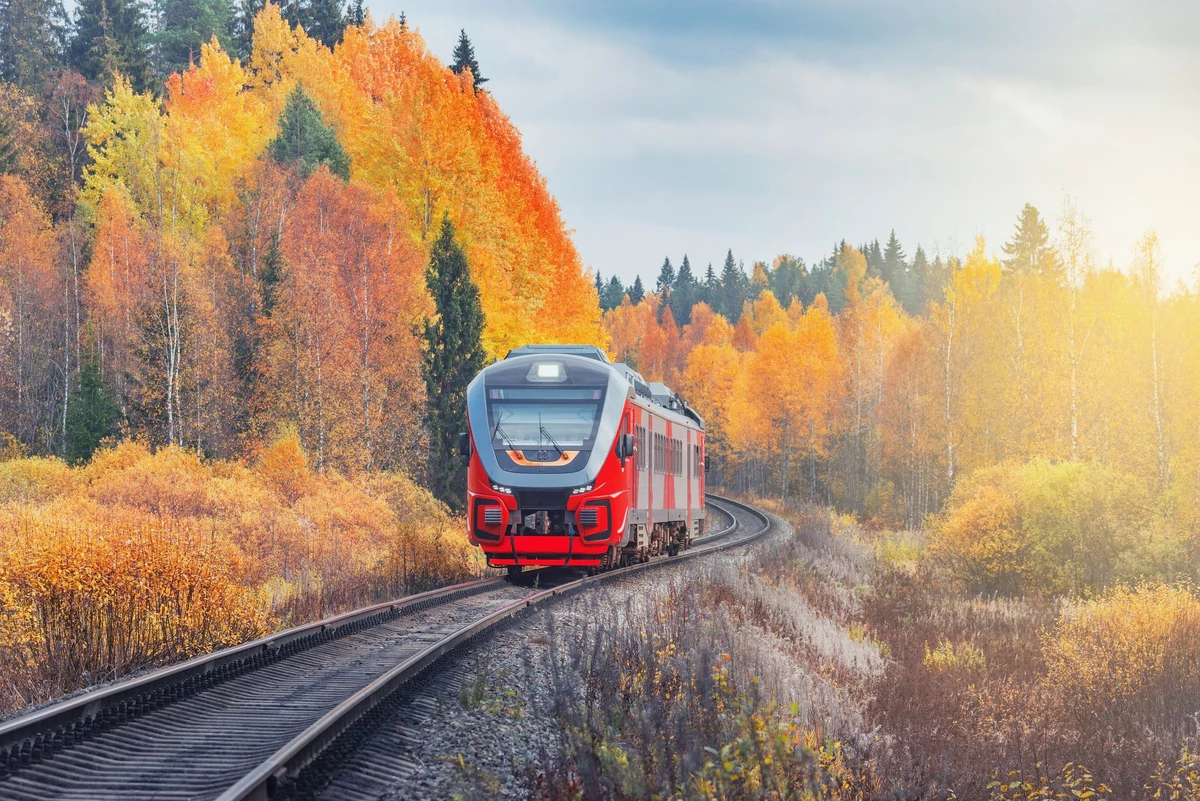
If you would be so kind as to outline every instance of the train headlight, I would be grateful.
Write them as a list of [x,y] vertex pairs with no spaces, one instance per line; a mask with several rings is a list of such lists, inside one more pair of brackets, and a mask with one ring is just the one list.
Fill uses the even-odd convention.
[[512,495],[514,491],[510,488],[493,483],[491,483],[491,489],[494,491],[505,494]]
[[576,495],[583,494],[591,491],[594,487],[594,483],[590,483],[573,489],[571,494]]

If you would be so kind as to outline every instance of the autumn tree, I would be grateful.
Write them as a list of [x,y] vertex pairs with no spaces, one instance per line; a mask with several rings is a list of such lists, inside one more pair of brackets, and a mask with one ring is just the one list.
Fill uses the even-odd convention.
[[428,400],[427,425],[430,433],[432,457],[428,469],[432,489],[435,495],[454,508],[461,508],[464,502],[465,484],[465,467],[456,454],[457,435],[466,428],[466,387],[484,365],[485,356],[481,343],[484,320],[478,289],[472,281],[465,255],[456,240],[454,227],[447,215],[442,222],[440,233],[432,248],[425,279],[436,308],[435,316],[425,323],[425,381]]

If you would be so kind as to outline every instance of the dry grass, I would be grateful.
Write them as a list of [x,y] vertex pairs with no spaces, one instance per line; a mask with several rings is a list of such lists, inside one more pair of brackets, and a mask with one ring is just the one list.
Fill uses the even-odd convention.
[[1195,754],[1200,699],[1200,600],[1189,588],[1151,584],[1113,590],[1090,601],[967,595],[923,556],[923,538],[916,534],[871,532],[822,509],[780,509],[794,524],[793,531],[755,548],[746,558],[696,570],[613,611],[611,599],[580,610],[555,662],[565,758],[548,765],[540,787],[546,799],[632,797],[990,799],[994,801],[1153,798],[1200,800],[1200,763]]
[[0,634],[0,711],[13,710],[86,685],[242,641],[275,629],[469,577],[479,570],[461,524],[424,491],[399,474],[373,473],[351,478],[311,471],[295,439],[284,437],[252,464],[204,461],[187,451],[169,448],[155,453],[134,442],[99,452],[87,466],[72,468],[54,459],[13,459],[0,464]]

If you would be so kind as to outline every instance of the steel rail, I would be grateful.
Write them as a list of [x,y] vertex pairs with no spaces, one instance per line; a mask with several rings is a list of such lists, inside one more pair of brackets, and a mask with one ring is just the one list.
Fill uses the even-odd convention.
[[86,692],[0,724],[0,779],[23,766],[39,763],[48,754],[63,750],[104,730],[217,685],[225,681],[319,645],[433,606],[488,591],[505,583],[499,578],[484,578],[369,606],[319,621],[291,628],[236,646],[206,654],[178,664]]
[[732,525],[719,534],[720,541],[692,548],[674,556],[611,570],[538,592],[510,604],[462,627],[398,665],[341,703],[219,796],[218,801],[264,801],[293,796],[299,785],[304,784],[304,772],[326,757],[336,760],[352,750],[383,716],[392,711],[401,694],[396,692],[415,680],[436,664],[475,638],[551,599],[572,595],[599,583],[743,545],[766,534],[774,526],[770,516],[751,506],[731,499],[709,495],[717,503],[735,507],[764,521],[762,528],[731,540],[724,535],[736,533],[742,522],[731,513]]

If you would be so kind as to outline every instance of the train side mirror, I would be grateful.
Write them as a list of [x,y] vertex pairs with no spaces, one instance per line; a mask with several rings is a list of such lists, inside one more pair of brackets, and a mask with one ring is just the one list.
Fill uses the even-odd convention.
[[458,435],[458,449],[459,455],[465,458],[469,458],[471,454],[471,446],[470,437],[468,433],[463,432]]
[[619,460],[620,458],[623,468],[627,459],[634,455],[635,445],[634,435],[629,433],[625,433],[618,436],[615,452],[615,454]]
[[704,470],[707,471],[709,470],[710,460],[709,456],[706,453],[704,459],[703,465],[704,463]]

